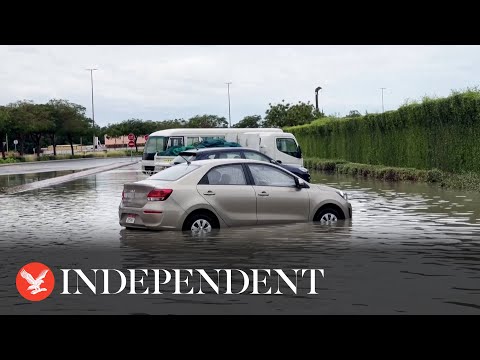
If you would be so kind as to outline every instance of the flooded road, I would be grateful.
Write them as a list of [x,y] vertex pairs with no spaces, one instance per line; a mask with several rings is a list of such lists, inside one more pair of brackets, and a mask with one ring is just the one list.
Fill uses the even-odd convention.
[[[353,207],[353,220],[331,227],[310,223],[227,229],[199,239],[180,232],[126,231],[119,226],[117,211],[124,183],[145,178],[138,164],[94,175],[56,186],[14,195],[0,196],[0,217],[2,224],[0,239],[0,257],[2,268],[0,275],[0,313],[14,313],[137,314],[374,314],[480,314],[480,194],[447,190],[425,184],[393,183],[314,173],[312,182],[328,184],[347,191]],[[19,296],[15,288],[15,277],[21,266],[32,261],[40,261],[53,268],[137,268],[266,269],[323,268],[326,276],[320,281],[318,295],[293,294],[273,295],[139,295],[93,296],[60,295],[61,287],[60,271],[56,272],[56,289],[50,298],[38,303],[30,303]]]
[[28,162],[5,165],[0,165],[0,178],[5,175],[23,174],[40,173],[62,171],[76,171],[114,164],[120,161],[127,161],[141,159],[138,157],[131,158],[127,157],[118,158],[114,157],[109,158],[96,158],[74,159],[64,160],[48,161]]

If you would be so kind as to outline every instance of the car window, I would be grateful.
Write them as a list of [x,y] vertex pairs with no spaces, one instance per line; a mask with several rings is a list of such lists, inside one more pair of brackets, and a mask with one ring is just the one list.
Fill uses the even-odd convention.
[[200,183],[202,184],[219,185],[245,185],[247,184],[245,176],[242,165],[224,165],[226,166],[221,166],[211,169]]
[[255,185],[264,186],[273,186],[290,187],[296,185],[294,178],[290,175],[278,169],[271,166],[259,164],[249,164],[248,166],[252,174],[254,181]]
[[264,155],[259,153],[248,151],[244,151],[244,155],[246,159],[258,160],[261,161],[270,162],[270,159]]
[[197,159],[200,160],[214,159],[216,155],[217,154],[209,154],[207,155],[203,154],[199,153],[201,154],[197,154]]
[[241,159],[241,153],[238,151],[234,151],[230,152],[225,152],[219,153],[217,158],[220,159],[234,159],[236,158]]
[[149,180],[175,181],[186,175],[191,172],[199,168],[200,167],[192,164],[188,165],[185,163],[179,165],[173,166],[159,172],[149,178]]

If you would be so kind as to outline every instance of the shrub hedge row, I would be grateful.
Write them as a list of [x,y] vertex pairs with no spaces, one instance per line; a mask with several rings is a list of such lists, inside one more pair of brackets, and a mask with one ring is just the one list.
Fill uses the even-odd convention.
[[424,98],[422,102],[403,105],[397,111],[390,111],[383,114],[371,114],[354,118],[335,119],[327,118],[316,120],[310,124],[283,129],[294,134],[298,140],[306,157],[314,157],[326,159],[343,159],[347,161],[357,163],[421,169],[439,169],[455,173],[472,171],[480,174],[480,90],[474,89],[460,93],[455,91],[449,97],[437,99]]

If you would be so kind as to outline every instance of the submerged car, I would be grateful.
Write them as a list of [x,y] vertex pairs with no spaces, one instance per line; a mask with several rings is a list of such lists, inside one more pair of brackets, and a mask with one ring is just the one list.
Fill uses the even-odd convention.
[[308,183],[277,165],[261,161],[242,159],[215,159],[209,160],[189,161],[166,169],[146,179],[137,182],[124,184],[121,202],[119,206],[119,224],[127,228],[139,228],[157,230],[182,230],[194,233],[208,232],[216,228],[295,222],[317,221],[323,224],[333,224],[339,220],[352,218],[352,209],[346,193],[328,186]]
[[243,147],[220,147],[218,148],[206,148],[186,150],[180,153],[177,157],[172,160],[172,164],[176,165],[187,161],[191,161],[211,159],[233,159],[238,158],[256,160],[262,161],[278,165],[298,176],[304,180],[310,183],[311,176],[307,168],[298,165],[284,164],[280,161],[275,160],[259,151]]

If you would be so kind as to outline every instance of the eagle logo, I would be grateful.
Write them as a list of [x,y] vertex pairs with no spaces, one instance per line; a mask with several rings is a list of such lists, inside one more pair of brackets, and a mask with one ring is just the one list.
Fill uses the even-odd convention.
[[23,268],[22,268],[21,272],[21,276],[31,285],[27,288],[27,290],[31,290],[31,294],[34,295],[38,293],[43,291],[47,291],[46,287],[45,289],[40,286],[44,283],[44,279],[49,270],[47,269],[43,270],[35,280],[32,275],[29,273]]
[[[16,281],[16,286],[19,293],[26,299],[32,301],[40,301],[45,299],[52,293],[55,283],[54,275],[49,267],[41,263],[36,262],[32,262],[20,268],[17,274]],[[36,278],[33,276],[36,275]]]

